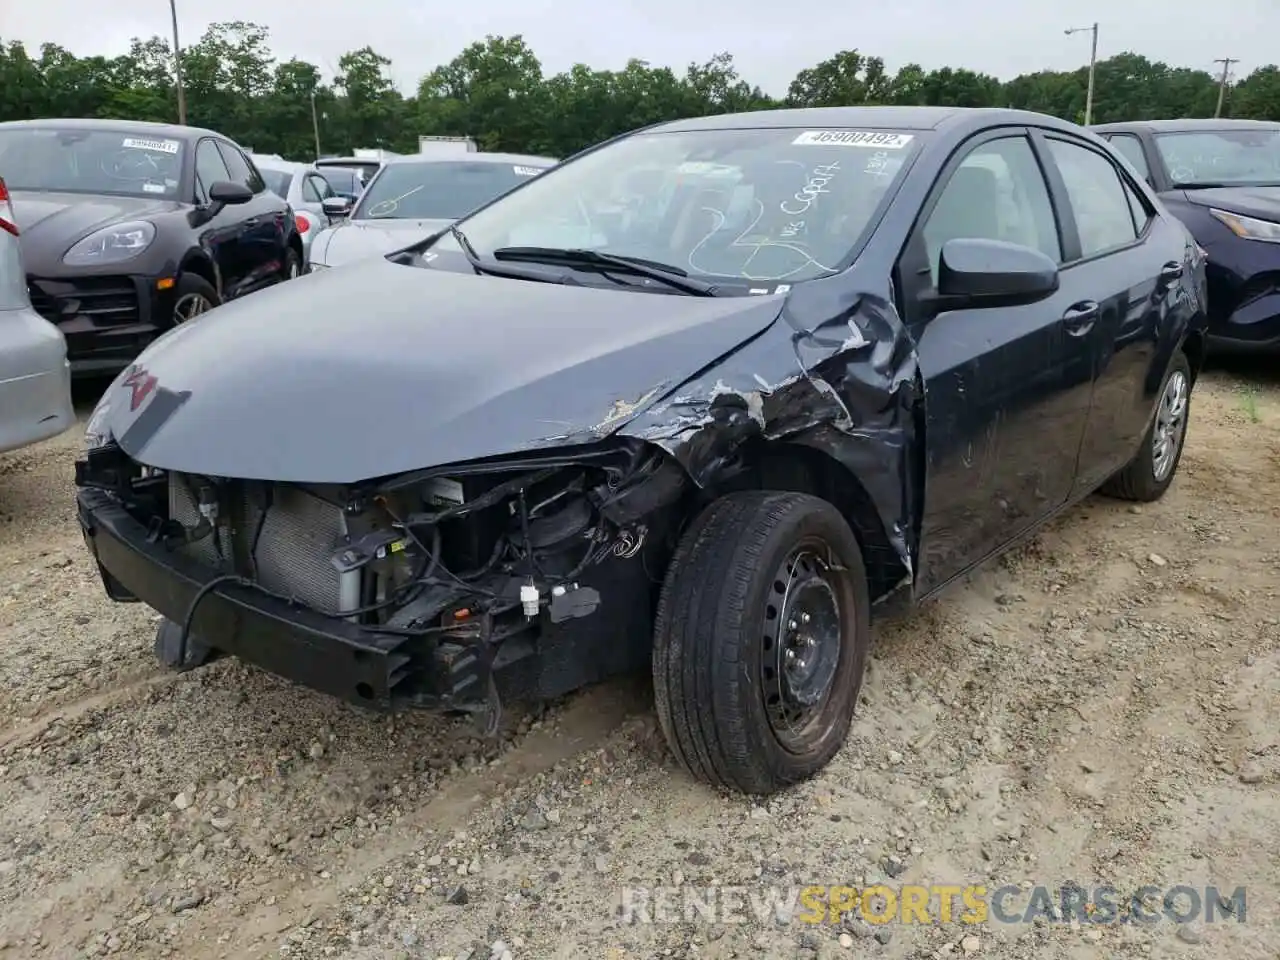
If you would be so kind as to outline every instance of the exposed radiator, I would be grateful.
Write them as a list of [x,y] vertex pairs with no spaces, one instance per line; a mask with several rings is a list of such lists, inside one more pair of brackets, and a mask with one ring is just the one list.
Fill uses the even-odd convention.
[[[258,582],[268,590],[293,597],[310,606],[329,612],[356,609],[360,600],[360,572],[340,573],[329,560],[347,533],[346,517],[340,508],[295,488],[277,484],[273,491],[273,501],[259,535],[255,556]],[[195,561],[232,573],[236,554],[233,538],[246,550],[252,542],[261,510],[241,488],[238,504],[243,521],[237,518],[234,528],[219,526],[224,561],[220,561],[213,535],[181,548]],[[188,527],[200,521],[195,482],[189,484],[184,476],[171,473],[169,483],[170,516]]]

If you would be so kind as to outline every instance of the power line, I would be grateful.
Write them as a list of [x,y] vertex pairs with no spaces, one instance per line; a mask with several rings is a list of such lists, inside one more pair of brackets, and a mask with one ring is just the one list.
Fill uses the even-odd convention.
[[1214,63],[1222,63],[1222,70],[1220,80],[1217,104],[1215,109],[1214,118],[1220,117],[1224,101],[1229,72],[1231,65],[1239,62],[1239,58],[1226,58],[1215,59]]

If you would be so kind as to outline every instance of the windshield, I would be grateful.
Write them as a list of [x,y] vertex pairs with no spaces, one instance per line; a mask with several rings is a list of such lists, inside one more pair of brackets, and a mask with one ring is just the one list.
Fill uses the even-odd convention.
[[318,171],[330,185],[335,193],[353,197],[358,195],[365,185],[360,171],[350,168],[329,166],[319,167]]
[[1205,183],[1236,185],[1255,185],[1280,183],[1280,128],[1257,130],[1226,129],[1209,131],[1157,134],[1154,142],[1175,185],[1191,185]]
[[[680,267],[691,274],[759,281],[799,281],[839,270],[863,238],[920,142],[919,134],[890,131],[767,129],[739,129],[640,134],[620,140],[547,172],[524,189],[466,219],[461,228],[479,256],[507,246],[583,248],[613,255],[642,258]],[[442,248],[457,242],[447,236],[438,241]]]
[[142,135],[128,130],[25,128],[0,129],[0,168],[11,191],[49,191],[177,199],[181,179],[182,161],[185,145],[177,139]]
[[260,164],[258,168],[268,188],[282,199],[287,199],[293,175],[289,172],[262,167]]
[[457,219],[541,172],[541,168],[507,162],[471,161],[429,161],[389,164],[370,184],[353,215],[353,219]]

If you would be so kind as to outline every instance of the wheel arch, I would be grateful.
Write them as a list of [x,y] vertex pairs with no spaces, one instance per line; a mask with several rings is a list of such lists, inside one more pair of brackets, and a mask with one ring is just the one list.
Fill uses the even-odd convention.
[[1182,352],[1187,356],[1191,370],[1191,382],[1194,387],[1207,355],[1207,343],[1205,333],[1201,330],[1195,330],[1188,333],[1181,345]]
[[179,273],[191,273],[201,277],[211,285],[221,299],[222,291],[219,273],[215,263],[203,252],[194,250],[187,253],[183,258],[180,264]]
[[892,592],[909,573],[892,541],[868,488],[852,469],[827,452],[798,438],[754,445],[743,452],[742,469],[731,478],[706,490],[713,497],[744,489],[777,490],[811,494],[832,503],[847,520],[862,547],[867,571],[869,593],[873,603]]

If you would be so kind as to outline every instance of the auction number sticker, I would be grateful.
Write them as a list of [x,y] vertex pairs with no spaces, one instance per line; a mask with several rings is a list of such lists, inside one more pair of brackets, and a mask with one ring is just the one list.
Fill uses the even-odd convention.
[[514,173],[519,176],[536,176],[542,171],[538,168],[518,165],[513,167]]
[[866,131],[832,130],[824,131],[804,131],[792,141],[793,145],[827,145],[884,149],[905,149],[915,137],[909,134]]
[[123,148],[138,149],[177,155],[180,145],[179,141],[173,140],[142,139],[136,138],[125,138],[122,143]]

